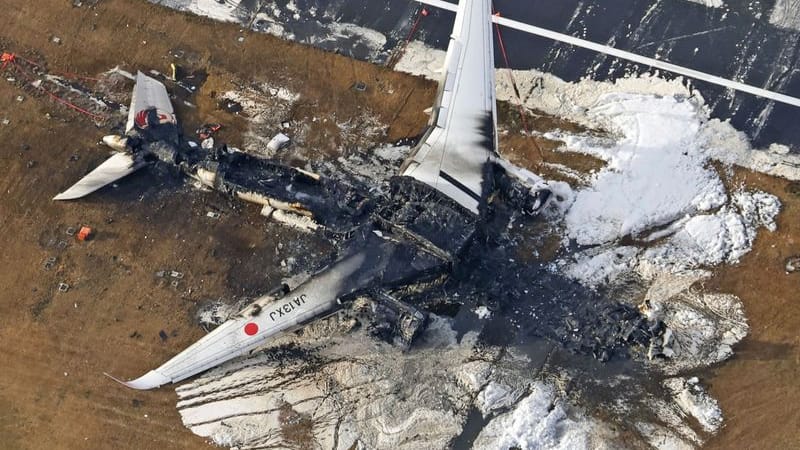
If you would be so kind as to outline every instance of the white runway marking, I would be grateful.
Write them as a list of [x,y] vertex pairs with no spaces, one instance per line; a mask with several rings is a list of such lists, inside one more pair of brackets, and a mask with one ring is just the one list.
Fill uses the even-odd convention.
[[[794,97],[720,77],[652,58],[647,57],[612,47],[588,41],[564,34],[498,16],[493,16],[492,20],[499,25],[515,29],[532,34],[612,56],[625,60],[664,70],[721,86],[790,105],[800,107],[800,99]],[[418,2],[450,11],[455,11],[457,5],[441,0],[417,0]]]

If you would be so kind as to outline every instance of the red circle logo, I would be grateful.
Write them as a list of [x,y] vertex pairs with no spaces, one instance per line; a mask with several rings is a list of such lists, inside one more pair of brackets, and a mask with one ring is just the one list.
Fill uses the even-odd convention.
[[259,329],[258,325],[256,323],[250,322],[245,325],[244,330],[244,331],[247,335],[252,336],[258,333]]

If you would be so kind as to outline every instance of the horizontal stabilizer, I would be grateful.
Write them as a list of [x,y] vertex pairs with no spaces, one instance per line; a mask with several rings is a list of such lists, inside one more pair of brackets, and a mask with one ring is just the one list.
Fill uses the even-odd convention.
[[145,163],[135,161],[131,155],[124,153],[116,153],[68,189],[54,197],[53,200],[69,200],[81,198],[134,172],[145,165]]

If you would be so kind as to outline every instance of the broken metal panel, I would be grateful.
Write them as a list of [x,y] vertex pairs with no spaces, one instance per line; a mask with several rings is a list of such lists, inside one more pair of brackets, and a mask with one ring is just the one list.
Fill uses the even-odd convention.
[[408,177],[396,177],[391,180],[390,201],[381,207],[377,213],[378,219],[399,234],[421,246],[440,253],[445,258],[451,261],[458,256],[474,236],[478,217],[454,200],[426,184]]
[[53,200],[69,200],[81,198],[134,172],[146,164],[135,160],[131,155],[124,153],[116,153],[68,189],[54,197]]
[[255,203],[311,217],[323,226],[334,229],[342,228],[350,229],[367,220],[370,207],[369,198],[357,189],[340,182],[322,178],[315,174],[272,162],[242,153],[220,155],[216,164],[215,188]]
[[203,185],[207,187],[214,188],[216,185],[217,173],[215,168],[211,170],[204,168],[197,168],[196,174],[195,178]]
[[383,318],[383,322],[388,325],[385,329],[389,332],[386,337],[391,337],[393,343],[400,344],[403,348],[408,349],[414,340],[422,331],[427,320],[427,314],[420,310],[395,298],[383,291],[376,291],[371,295],[384,310],[373,316]]

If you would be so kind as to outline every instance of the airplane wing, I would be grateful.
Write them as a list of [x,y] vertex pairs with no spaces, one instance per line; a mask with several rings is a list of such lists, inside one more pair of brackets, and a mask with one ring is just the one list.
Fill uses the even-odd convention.
[[236,357],[242,356],[261,345],[270,337],[325,314],[337,306],[337,299],[361,287],[357,279],[366,257],[359,253],[345,258],[319,274],[284,297],[276,300],[271,296],[262,297],[189,347],[162,365],[137,379],[126,382],[107,375],[113,379],[133,389],[145,390],[155,388],[165,384],[178,382]]
[[410,176],[435,188],[468,209],[476,213],[484,195],[484,178],[487,162],[494,160],[497,156],[496,113],[493,42],[490,0],[461,0],[458,6],[454,27],[445,60],[445,73],[431,117],[430,127],[401,169],[401,175]]
[[136,161],[132,156],[126,153],[116,153],[68,189],[54,197],[53,200],[71,200],[83,197],[134,172],[145,165],[145,163]]
[[165,86],[157,80],[138,71],[136,77],[136,81],[132,96],[125,130],[127,134],[134,130],[138,131],[142,134],[149,137],[153,140],[163,140],[174,143],[177,141],[178,129],[173,107]]

